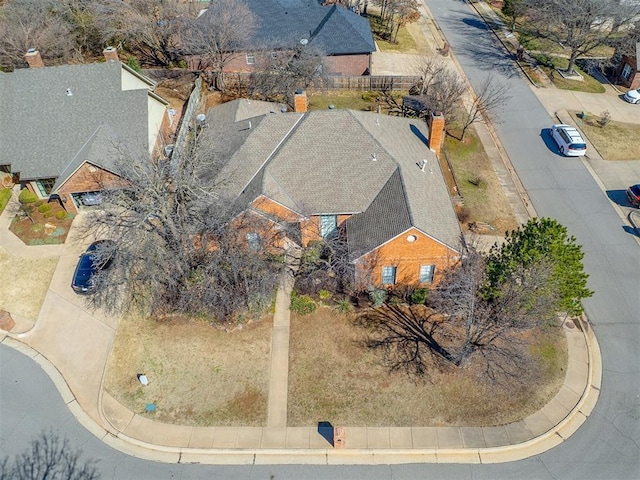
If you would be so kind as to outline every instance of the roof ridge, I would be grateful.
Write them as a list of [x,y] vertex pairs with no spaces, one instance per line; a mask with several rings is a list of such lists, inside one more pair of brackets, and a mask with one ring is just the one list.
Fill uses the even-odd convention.
[[256,171],[246,183],[240,190],[241,192],[245,190],[253,180],[269,163],[281,149],[282,147],[296,130],[302,122],[307,116],[306,113],[301,115],[301,116],[290,129],[284,137],[280,141],[273,151],[268,156]]

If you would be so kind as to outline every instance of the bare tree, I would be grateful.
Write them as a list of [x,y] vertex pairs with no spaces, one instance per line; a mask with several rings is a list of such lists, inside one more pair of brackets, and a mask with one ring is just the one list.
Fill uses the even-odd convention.
[[[194,151],[183,154],[178,166],[165,159],[150,161],[143,155],[137,156],[119,146],[112,154],[117,159],[114,171],[122,180],[103,187],[103,204],[91,214],[85,224],[88,233],[115,241],[111,251],[97,252],[98,260],[112,258],[112,266],[95,275],[96,291],[91,297],[92,302],[109,310],[138,306],[156,314],[177,313],[204,315],[219,323],[229,322],[239,315],[259,313],[271,301],[282,265],[276,251],[279,237],[276,224],[255,216],[241,215],[246,206],[218,195],[215,180],[220,167],[220,158],[210,154],[200,135]],[[254,249],[252,245],[263,243]]]
[[0,462],[0,479],[7,480],[98,480],[100,475],[96,467],[96,461],[92,459],[81,462],[82,450],[72,448],[70,442],[66,437],[62,438],[52,431],[43,432],[35,439],[31,443],[30,447],[16,456],[13,462],[6,458]]
[[75,45],[73,39],[73,27],[65,18],[64,14],[66,9],[64,5],[54,0],[10,0],[0,10],[0,65],[9,70],[26,66],[24,56],[29,48],[37,48],[45,62],[57,63],[66,61],[72,56]]
[[199,69],[211,69],[215,75],[216,88],[223,91],[225,87],[222,76],[223,71],[230,61],[237,57],[245,54],[256,27],[257,19],[251,10],[243,0],[219,0],[210,3],[206,13],[202,15],[190,24],[184,36],[182,52],[186,55],[192,55],[199,60]]
[[177,61],[182,41],[181,37],[186,24],[190,21],[192,6],[188,3],[171,0],[101,0],[92,3],[93,13],[95,17],[95,28],[99,30],[105,43],[120,45],[138,55],[142,63],[152,65],[169,66]]
[[570,51],[567,72],[573,72],[576,59],[580,56],[590,53],[599,46],[607,44],[612,35],[616,35],[623,24],[634,22],[640,12],[640,6],[639,2],[609,0],[542,0],[536,3],[536,9],[540,17],[545,23],[544,33],[551,39]]
[[274,51],[260,71],[252,74],[250,78],[248,93],[251,97],[271,101],[287,101],[292,104],[293,94],[296,90],[313,88],[315,90],[323,88],[326,84],[326,78],[324,61],[325,57],[322,51],[309,45],[298,45],[292,49],[284,47]]
[[474,94],[471,103],[466,107],[460,118],[462,129],[460,141],[464,141],[467,130],[474,123],[483,119],[483,116],[491,116],[504,107],[506,103],[511,97],[508,93],[509,89],[507,84],[498,83],[493,76],[489,75]]
[[454,115],[460,98],[466,90],[466,85],[460,79],[459,75],[451,69],[448,63],[440,57],[428,56],[424,56],[414,65],[414,69],[421,78],[420,83],[413,88],[410,93],[417,95],[421,99],[420,103],[426,107],[423,111],[418,112],[420,117],[424,117],[433,112],[441,112],[447,119],[451,119]]
[[428,298],[428,306],[416,305],[387,305],[373,309],[361,317],[360,321],[369,333],[368,345],[383,352],[387,365],[394,370],[403,370],[419,376],[428,374],[430,368],[462,368],[470,362],[480,363],[489,375],[515,375],[519,369],[527,368],[525,347],[522,334],[555,318],[559,303],[556,291],[547,285],[552,270],[543,262],[534,269],[518,270],[518,280],[500,284],[500,294],[490,298],[485,297],[486,273],[484,257],[470,246],[458,264],[447,272]]
[[380,7],[380,16],[383,28],[382,37],[390,41],[396,42],[398,33],[400,28],[408,23],[416,22],[420,17],[417,0],[372,0],[372,3]]

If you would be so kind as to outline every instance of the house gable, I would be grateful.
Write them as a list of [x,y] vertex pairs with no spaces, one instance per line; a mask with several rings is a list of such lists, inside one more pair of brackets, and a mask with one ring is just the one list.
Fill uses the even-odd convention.
[[149,127],[158,128],[164,115],[164,103],[150,91],[154,82],[141,80],[143,76],[126,73],[127,77],[135,78],[137,83],[129,89],[123,90],[122,82],[124,67],[121,62],[109,61],[104,63],[50,67],[17,70],[9,74],[3,74],[0,80],[0,100],[3,105],[3,114],[0,118],[0,143],[4,146],[0,151],[0,164],[9,158],[13,171],[20,172],[23,181],[41,178],[59,178],[64,171],[101,124],[109,124],[119,137],[135,150],[143,149],[149,152],[154,148],[157,134],[151,135]]
[[420,266],[433,266],[434,277],[432,283],[437,284],[442,274],[459,259],[459,252],[428,235],[415,227],[411,227],[388,241],[362,256],[355,261],[356,269],[356,285],[365,289],[370,285],[381,286],[393,286],[383,284],[382,275],[384,267],[395,267],[395,285],[420,285]]

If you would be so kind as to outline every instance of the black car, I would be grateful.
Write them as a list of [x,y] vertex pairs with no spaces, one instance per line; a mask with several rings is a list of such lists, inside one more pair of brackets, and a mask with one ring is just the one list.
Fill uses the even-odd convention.
[[95,279],[93,277],[98,271],[103,270],[109,267],[113,258],[113,250],[114,242],[110,240],[100,240],[91,244],[83,254],[81,255],[75,270],[71,286],[74,291],[81,294],[92,293],[96,287]]
[[636,207],[640,208],[640,184],[636,184],[629,187],[626,192],[628,198],[631,204]]

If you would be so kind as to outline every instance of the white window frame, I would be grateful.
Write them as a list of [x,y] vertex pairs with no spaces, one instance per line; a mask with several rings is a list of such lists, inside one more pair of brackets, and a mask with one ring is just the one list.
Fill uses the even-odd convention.
[[630,77],[633,70],[633,69],[630,65],[625,63],[624,67],[623,67],[621,75],[625,80],[629,80]]
[[433,281],[435,270],[436,265],[421,265],[419,272],[419,283],[432,283]]
[[397,268],[396,266],[383,266],[381,272],[381,279],[382,285],[395,285],[396,282]]
[[255,64],[255,57],[254,53],[246,53],[245,57],[246,59],[246,63],[247,65],[251,65]]

